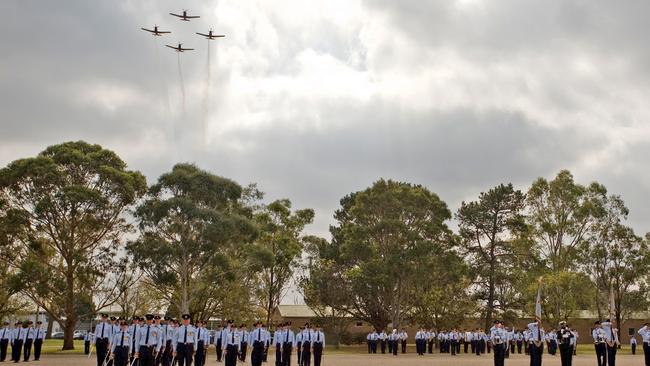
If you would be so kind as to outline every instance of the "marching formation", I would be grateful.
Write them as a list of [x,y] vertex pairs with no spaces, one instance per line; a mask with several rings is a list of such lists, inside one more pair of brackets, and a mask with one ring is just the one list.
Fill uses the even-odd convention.
[[228,320],[214,332],[206,329],[204,321],[196,320],[193,325],[189,314],[182,315],[180,323],[174,319],[151,314],[147,314],[145,318],[133,317],[130,324],[124,319],[112,317],[102,313],[101,322],[96,325],[93,333],[89,333],[85,340],[85,354],[92,355],[91,344],[94,344],[96,350],[97,366],[125,366],[129,365],[148,366],[189,366],[193,365],[202,366],[206,364],[209,346],[215,345],[217,362],[224,362],[226,366],[235,366],[238,361],[245,362],[249,351],[251,366],[259,366],[266,361],[270,347],[275,347],[275,366],[290,366],[293,348],[295,347],[299,366],[310,366],[313,355],[313,366],[320,366],[325,345],[325,335],[320,326],[307,323],[295,334],[291,329],[291,323],[280,324],[272,334],[262,322],[256,322],[251,331],[244,325],[236,326],[232,320]]
[[7,357],[9,344],[12,348],[11,357],[11,361],[17,363],[22,360],[27,363],[30,359],[32,350],[32,347],[34,351],[34,361],[40,361],[42,347],[46,332],[41,328],[42,322],[38,321],[34,324],[31,320],[24,323],[21,321],[17,321],[12,329],[9,322],[4,322],[2,330],[0,332],[0,362],[4,362]]
[[[496,319],[493,326],[486,333],[481,327],[473,330],[463,329],[439,330],[420,328],[414,336],[416,351],[419,356],[433,353],[435,348],[441,353],[446,353],[455,356],[462,353],[480,356],[486,353],[493,353],[495,366],[503,366],[510,354],[525,354],[530,356],[530,366],[541,366],[545,345],[547,354],[554,356],[559,352],[562,366],[572,366],[572,357],[576,354],[577,342],[579,335],[577,330],[569,327],[566,321],[559,322],[558,327],[545,331],[539,317],[533,322],[529,323],[526,329],[521,330],[505,327],[502,321]],[[595,321],[592,331],[598,366],[616,366],[616,352],[620,344],[618,330],[610,320]],[[408,336],[407,331],[394,329],[388,334],[382,330],[375,330],[367,335],[368,354],[388,353],[396,356],[400,353],[406,353]],[[650,366],[650,323],[646,323],[637,333],[642,337],[646,365]]]

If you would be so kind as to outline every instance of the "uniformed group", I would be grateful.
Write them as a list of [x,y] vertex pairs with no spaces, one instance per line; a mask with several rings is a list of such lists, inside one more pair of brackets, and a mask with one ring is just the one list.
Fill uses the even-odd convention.
[[209,347],[213,344],[216,350],[217,362],[224,362],[226,366],[235,366],[237,361],[245,362],[250,349],[250,361],[252,366],[260,366],[265,362],[271,345],[275,347],[276,357],[275,366],[289,366],[293,349],[296,348],[299,366],[311,366],[312,353],[315,366],[320,366],[325,342],[325,335],[318,324],[314,328],[308,323],[296,333],[292,331],[290,322],[279,325],[272,335],[262,322],[255,322],[253,329],[248,329],[245,325],[235,326],[232,320],[226,321],[211,335],[204,322],[199,320],[191,325],[191,315],[183,314],[180,322],[168,317],[161,319],[159,315],[148,314],[144,318],[133,317],[130,325],[125,319],[110,317],[102,313],[101,322],[96,325],[93,333],[89,333],[85,339],[85,352],[90,355],[92,343],[96,349],[97,366],[193,366],[205,366]]
[[[575,329],[571,329],[564,321],[560,322],[557,327],[546,332],[542,326],[542,322],[538,319],[528,324],[526,329],[519,331],[505,327],[502,321],[498,320],[494,321],[494,325],[486,332],[480,328],[474,330],[456,329],[436,331],[432,329],[420,328],[415,335],[416,353],[421,356],[427,353],[431,354],[436,347],[440,353],[447,353],[453,356],[458,355],[461,351],[479,356],[485,353],[493,353],[495,366],[503,366],[506,358],[511,354],[523,352],[530,356],[530,366],[541,366],[545,344],[549,355],[556,355],[559,349],[562,366],[571,366],[577,343],[578,333]],[[617,330],[608,319],[602,322],[595,322],[592,334],[595,344],[598,362],[598,366],[615,366],[616,356],[616,350],[619,343]],[[375,330],[367,335],[368,353],[386,353],[386,349],[395,356],[400,352],[405,354],[408,336],[405,330],[398,331],[394,328],[390,334]],[[643,346],[646,359],[646,366],[650,366],[650,324],[646,324],[639,332],[643,339]]]
[[25,322],[17,321],[12,328],[8,322],[4,322],[2,330],[0,332],[0,363],[6,360],[9,346],[11,346],[11,361],[18,363],[21,359],[25,362],[30,361],[32,347],[34,351],[34,360],[39,362],[43,342],[45,338],[45,331],[41,329],[42,321],[37,321],[35,325],[32,321]]

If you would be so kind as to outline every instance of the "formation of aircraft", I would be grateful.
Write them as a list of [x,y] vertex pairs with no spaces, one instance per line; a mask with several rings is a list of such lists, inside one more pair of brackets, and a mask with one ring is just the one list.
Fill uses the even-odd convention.
[[168,34],[172,32],[170,31],[159,31],[157,25],[154,25],[154,29],[152,30],[144,28],[140,28],[143,30],[152,33],[153,36],[161,36],[164,34]]
[[192,48],[184,48],[182,47],[182,43],[179,43],[177,47],[172,46],[170,45],[166,45],[166,47],[173,49],[178,52],[181,52],[195,50]]
[[182,15],[181,14],[169,13],[171,15],[180,18],[181,21],[189,21],[192,19],[200,18],[200,16],[193,16],[187,15],[187,10],[183,10]]
[[[175,17],[180,18],[181,21],[189,21],[192,19],[200,18],[200,15],[188,15],[188,10],[183,10],[182,14],[170,13],[169,14]],[[211,28],[208,33],[204,33],[196,32],[196,34],[204,37],[210,40],[214,40],[218,38],[222,38],[226,35],[219,34],[215,34]],[[150,33],[154,36],[161,36],[164,34],[170,34],[172,31],[163,31],[159,30],[157,25],[154,25],[153,29],[141,28],[141,29]],[[181,43],[179,43],[178,46],[167,45],[165,46],[179,52],[195,50],[192,48],[183,48]]]

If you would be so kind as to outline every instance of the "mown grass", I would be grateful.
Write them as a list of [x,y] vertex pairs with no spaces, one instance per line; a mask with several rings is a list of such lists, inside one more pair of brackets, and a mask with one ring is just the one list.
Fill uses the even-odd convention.
[[[49,339],[44,342],[42,352],[45,354],[83,354],[84,345],[82,340],[74,340],[75,350],[70,350],[62,351],[63,340],[57,339]],[[326,352],[332,354],[360,354],[367,353],[367,349],[366,345],[356,345],[348,346],[342,345],[337,349],[331,345],[326,346]],[[595,354],[595,352],[593,344],[578,344],[577,354]],[[624,345],[617,353],[622,355],[631,354],[631,349],[629,345]],[[415,349],[414,345],[410,345],[406,348],[408,353],[415,353]],[[643,352],[641,347],[637,346],[637,354]],[[214,354],[214,346],[212,346],[209,352]]]

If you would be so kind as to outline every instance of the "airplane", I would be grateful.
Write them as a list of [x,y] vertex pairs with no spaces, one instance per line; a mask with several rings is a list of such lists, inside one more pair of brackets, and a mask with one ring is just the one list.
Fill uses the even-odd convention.
[[168,47],[177,51],[178,52],[182,52],[191,50],[195,50],[191,48],[182,48],[182,44],[180,42],[178,46],[179,47],[175,47],[170,45],[166,45],[166,47]]
[[217,35],[213,34],[213,30],[211,28],[208,33],[209,34],[205,34],[197,32],[195,33],[202,36],[203,36],[210,40],[213,40],[217,38],[225,37],[225,35]]
[[170,15],[181,18],[180,20],[183,21],[190,21],[190,19],[200,18],[200,16],[191,16],[187,15],[187,10],[183,10],[182,15],[173,13],[169,13]]
[[155,25],[153,30],[148,29],[144,28],[140,28],[143,30],[152,33],[153,36],[160,36],[163,34],[168,34],[172,32],[168,31],[159,31],[157,25]]

